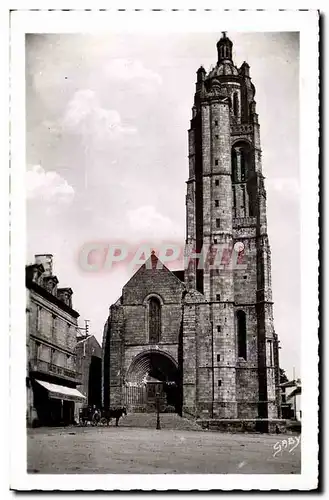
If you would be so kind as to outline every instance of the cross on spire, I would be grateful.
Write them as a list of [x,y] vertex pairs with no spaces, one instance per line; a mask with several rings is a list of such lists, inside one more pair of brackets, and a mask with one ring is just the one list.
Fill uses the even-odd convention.
[[226,31],[222,31],[223,38],[226,38],[226,34],[227,32]]

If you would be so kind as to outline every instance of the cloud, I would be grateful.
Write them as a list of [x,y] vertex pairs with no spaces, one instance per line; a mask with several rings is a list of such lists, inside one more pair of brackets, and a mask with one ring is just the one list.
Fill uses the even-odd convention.
[[130,232],[131,236],[137,235],[140,238],[171,238],[175,237],[180,238],[184,237],[184,231],[168,217],[161,214],[156,210],[154,206],[148,206],[150,205],[140,207],[134,210],[129,210],[127,213],[128,219],[130,226]]
[[105,66],[105,72],[108,77],[112,79],[116,79],[125,81],[138,80],[146,80],[161,86],[162,80],[160,75],[152,70],[145,68],[142,62],[138,60],[134,60],[123,58],[117,58],[112,60]]
[[295,178],[281,177],[283,178],[270,178],[266,180],[266,185],[269,190],[275,191],[284,195],[288,197],[298,197],[300,194],[300,186],[298,180]]
[[62,177],[56,171],[50,171],[46,172],[41,165],[36,165],[32,167],[32,169],[27,171],[26,180],[27,200],[41,200],[58,204],[67,204],[72,201],[75,193],[73,187]]
[[94,91],[86,89],[76,91],[73,97],[68,104],[63,118],[61,124],[64,129],[73,133],[81,134],[83,137],[92,136],[95,140],[100,142],[107,139],[114,139],[123,134],[131,134],[136,132],[136,128],[127,126],[122,123],[120,115],[118,111],[110,109],[102,108]]

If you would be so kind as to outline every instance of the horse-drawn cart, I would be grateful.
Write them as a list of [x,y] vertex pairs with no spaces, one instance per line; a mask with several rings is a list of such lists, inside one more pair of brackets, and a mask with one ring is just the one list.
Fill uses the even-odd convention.
[[79,416],[79,423],[81,426],[85,426],[89,425],[96,426],[99,424],[109,426],[110,421],[115,418],[116,422],[115,426],[118,426],[119,419],[124,415],[128,415],[125,407],[116,408],[99,410],[95,407],[88,406],[80,409]]
[[95,408],[93,408],[89,406],[85,407],[82,407],[79,412],[79,423],[81,426],[85,426],[90,425],[95,426],[99,423],[101,418],[100,413],[100,411]]

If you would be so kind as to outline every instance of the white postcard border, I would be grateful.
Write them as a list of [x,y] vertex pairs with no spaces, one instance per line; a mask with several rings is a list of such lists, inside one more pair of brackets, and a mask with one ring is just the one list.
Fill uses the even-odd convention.
[[[314,11],[246,11],[150,12],[119,12],[114,10],[110,12],[60,11],[18,11],[11,14],[11,154],[12,158],[11,167],[12,235],[11,244],[11,297],[10,369],[11,385],[11,444],[10,483],[12,488],[23,490],[37,489],[42,490],[113,490],[150,489],[209,490],[214,489],[229,490],[237,488],[245,490],[253,489],[270,490],[310,489],[316,487],[318,469],[318,241],[318,13]],[[25,155],[25,33],[69,33],[90,32],[95,31],[174,32],[269,31],[300,31],[300,128],[301,188],[301,261],[302,283],[301,292],[302,314],[302,371],[303,395],[302,471],[300,475],[178,475],[53,475],[26,474],[26,440],[25,399],[26,355],[25,292],[24,288],[26,235],[25,230]]]

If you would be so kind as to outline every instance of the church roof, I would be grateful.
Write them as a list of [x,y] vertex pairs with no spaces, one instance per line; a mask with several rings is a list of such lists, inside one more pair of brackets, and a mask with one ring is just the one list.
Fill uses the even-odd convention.
[[222,62],[224,63],[217,64],[209,73],[207,77],[208,78],[212,78],[220,76],[226,76],[231,75],[238,76],[239,74],[238,69],[230,62]]
[[[133,279],[135,277],[141,272],[146,269],[153,270],[157,270],[157,269],[166,271],[172,275],[173,275],[176,280],[179,280],[180,285],[184,285],[184,281],[182,282],[181,278],[175,274],[175,271],[172,271],[166,267],[163,263],[156,255],[154,249],[151,253],[151,255],[139,269],[135,272],[124,286],[124,287],[128,285]],[[160,265],[157,264],[160,263]],[[184,271],[179,271],[182,272]]]
[[231,40],[227,37],[226,32],[222,32],[222,36],[217,43],[218,60],[216,66],[212,69],[210,71],[206,78],[210,79],[223,76],[238,76],[239,72],[237,68],[233,63],[233,59],[232,50],[233,44]]

